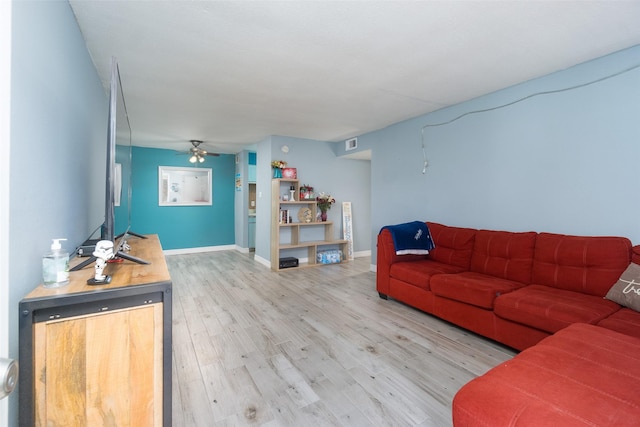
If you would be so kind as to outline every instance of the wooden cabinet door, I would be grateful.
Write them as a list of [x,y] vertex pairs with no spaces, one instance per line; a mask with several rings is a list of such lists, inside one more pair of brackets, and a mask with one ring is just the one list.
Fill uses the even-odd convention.
[[34,341],[34,385],[36,426],[116,426],[120,427],[162,426],[162,346],[162,302],[96,314],[86,315],[37,323],[33,325]]

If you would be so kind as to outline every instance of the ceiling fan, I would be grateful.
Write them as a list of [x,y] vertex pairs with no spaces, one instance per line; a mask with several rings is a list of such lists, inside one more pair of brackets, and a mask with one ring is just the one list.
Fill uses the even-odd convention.
[[198,147],[204,142],[200,140],[189,140],[192,146],[186,154],[190,154],[189,163],[200,163],[204,162],[206,156],[219,156],[219,153],[210,153],[203,149]]

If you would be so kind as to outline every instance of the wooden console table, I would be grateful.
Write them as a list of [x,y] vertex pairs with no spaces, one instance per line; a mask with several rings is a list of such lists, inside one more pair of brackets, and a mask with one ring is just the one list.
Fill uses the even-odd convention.
[[[130,237],[131,255],[149,261],[149,265],[136,264],[131,261],[107,264],[104,273],[113,277],[109,285],[90,286],[85,282],[95,274],[93,264],[70,274],[70,283],[62,288],[49,289],[39,286],[27,295],[19,304],[19,414],[20,426],[46,426],[51,425],[82,426],[118,425],[171,427],[171,363],[172,325],[171,280],[157,234],[144,239]],[[71,262],[72,267],[84,260],[75,258]]]

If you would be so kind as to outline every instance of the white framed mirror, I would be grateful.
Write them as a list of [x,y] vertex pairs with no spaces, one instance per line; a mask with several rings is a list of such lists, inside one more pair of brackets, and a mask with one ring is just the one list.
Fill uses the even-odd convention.
[[158,186],[159,196],[159,206],[201,206],[212,205],[212,168],[193,168],[179,167],[159,166],[158,174],[159,182]]

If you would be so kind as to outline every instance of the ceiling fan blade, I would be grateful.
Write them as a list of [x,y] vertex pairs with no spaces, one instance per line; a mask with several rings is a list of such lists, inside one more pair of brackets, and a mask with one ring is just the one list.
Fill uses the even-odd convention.
[[191,143],[191,147],[186,151],[180,152],[176,154],[187,154],[191,156],[201,157],[210,156],[215,157],[219,157],[221,153],[209,152],[204,148],[203,142],[204,141],[200,140],[193,139],[188,141]]

